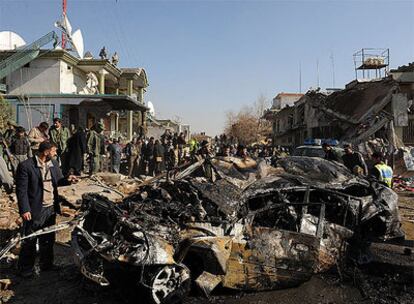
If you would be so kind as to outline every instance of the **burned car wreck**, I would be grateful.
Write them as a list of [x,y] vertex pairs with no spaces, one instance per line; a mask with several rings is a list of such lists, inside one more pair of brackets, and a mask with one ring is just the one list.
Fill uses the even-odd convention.
[[316,158],[300,157],[289,157],[278,161],[276,168],[260,163],[228,157],[216,158],[195,163],[174,178],[160,180],[142,187],[137,193],[116,204],[97,194],[88,194],[84,196],[79,222],[72,233],[72,244],[77,262],[83,275],[102,286],[116,283],[117,276],[128,274],[139,287],[145,289],[153,303],[166,303],[179,301],[188,293],[192,286],[208,297],[217,286],[235,290],[258,291],[296,286],[310,279],[313,274],[326,271],[338,265],[353,246],[355,238],[367,240],[385,240],[403,237],[397,206],[397,196],[391,189],[353,176],[341,165]]

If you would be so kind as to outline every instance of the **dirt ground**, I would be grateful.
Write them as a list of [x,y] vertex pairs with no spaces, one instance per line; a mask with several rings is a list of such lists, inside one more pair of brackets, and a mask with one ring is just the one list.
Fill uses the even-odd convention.
[[406,235],[406,239],[413,240],[414,240],[414,193],[412,192],[400,192],[399,195],[399,211],[401,215],[403,222],[402,220],[402,225]]
[[[15,294],[8,303],[25,304],[96,304],[135,303],[136,298],[121,290],[115,290],[108,288],[101,288],[89,282],[81,276],[70,258],[70,247],[56,244],[56,258],[61,268],[57,271],[53,271],[42,273],[31,279],[23,279],[17,276],[14,268],[1,268],[1,277],[8,277],[12,282],[11,291]],[[251,294],[241,293],[230,293],[226,291],[219,291],[210,299],[201,298],[195,295],[188,297],[183,304],[204,303],[254,304],[279,303],[295,304],[316,303],[361,303],[363,299],[357,288],[339,283],[338,278],[333,276],[315,276],[308,282],[296,288]]]
[[[342,274],[342,281],[338,274],[322,275],[316,275],[309,281],[295,288],[259,293],[236,293],[220,290],[209,299],[193,295],[184,300],[184,304],[204,303],[253,304],[281,303],[288,304],[297,304],[316,303],[320,304],[337,303],[395,303],[410,304],[414,303],[414,286],[401,281],[398,275],[384,275],[376,276],[359,272],[358,275],[352,274]],[[125,303],[145,303],[141,299],[137,301],[137,296],[128,292],[111,288],[101,288],[83,278],[72,261],[70,245],[66,244],[70,237],[70,233],[66,231],[58,234],[59,243],[55,246],[56,261],[60,268],[54,271],[40,273],[32,279],[23,279],[17,276],[14,263],[7,263],[3,260],[0,264],[0,279],[11,279],[11,285],[5,290],[0,290],[0,303],[33,304],[102,304]],[[403,226],[409,239],[414,240],[414,194],[400,193],[400,210],[403,221]],[[61,222],[69,218],[60,218]]]

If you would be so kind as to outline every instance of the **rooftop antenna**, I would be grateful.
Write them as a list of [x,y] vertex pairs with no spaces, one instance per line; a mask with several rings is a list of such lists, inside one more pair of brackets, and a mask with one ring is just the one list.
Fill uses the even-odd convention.
[[302,91],[302,78],[301,65],[301,61],[299,61],[299,93],[303,92]]
[[[62,0],[62,12],[63,20],[66,16],[67,6],[67,0]],[[65,49],[66,47],[66,34],[62,31],[61,45],[62,49]]]
[[[82,59],[84,55],[84,45],[83,36],[81,30],[79,29],[72,33],[72,27],[67,16],[66,10],[66,6],[67,0],[63,0],[63,5],[62,20],[55,22],[55,27],[59,28],[62,32],[62,41],[61,45],[62,49],[66,49],[72,51],[76,51],[79,57]],[[67,42],[71,45],[71,49],[67,49],[66,46]]]
[[321,87],[319,85],[320,82],[319,79],[319,60],[318,58],[316,62],[317,72],[317,88]]
[[332,68],[332,87],[335,88],[335,72],[334,57],[333,51],[332,50],[330,56]]

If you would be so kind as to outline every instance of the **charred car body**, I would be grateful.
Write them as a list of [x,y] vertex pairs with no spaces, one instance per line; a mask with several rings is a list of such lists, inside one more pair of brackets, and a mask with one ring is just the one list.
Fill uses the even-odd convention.
[[278,161],[276,168],[234,158],[217,158],[196,163],[173,179],[159,181],[141,188],[139,192],[117,205],[96,194],[86,195],[83,200],[81,220],[73,232],[72,243],[81,272],[88,278],[103,286],[113,283],[113,274],[129,273],[140,286],[146,289],[154,303],[166,303],[181,299],[189,290],[191,285],[196,286],[207,296],[218,286],[237,290],[258,291],[294,286],[303,283],[316,273],[328,270],[340,263],[357,234],[359,239],[388,239],[402,237],[397,206],[397,195],[389,188],[354,177],[341,165],[316,158],[300,157],[289,157]]

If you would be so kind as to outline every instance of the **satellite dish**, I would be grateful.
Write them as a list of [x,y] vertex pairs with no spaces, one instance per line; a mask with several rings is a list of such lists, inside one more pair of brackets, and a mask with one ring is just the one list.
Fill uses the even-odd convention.
[[155,117],[155,109],[153,103],[150,101],[149,100],[147,105],[149,109],[149,114],[153,117]]
[[70,23],[66,15],[63,15],[61,20],[55,22],[55,27],[60,28],[68,37],[71,36],[72,30],[71,24]]
[[3,31],[1,32],[0,33],[0,50],[13,50],[22,46],[26,45],[26,42],[17,34],[11,31]]
[[81,59],[83,58],[84,50],[84,43],[82,33],[80,29],[77,29],[73,34],[71,38],[71,42],[78,55]]
[[83,58],[84,50],[84,44],[83,37],[82,33],[80,29],[76,30],[72,35],[72,27],[66,14],[64,14],[61,20],[56,22],[55,23],[55,27],[56,27],[62,30],[65,34],[72,47],[76,52],[81,59]]

